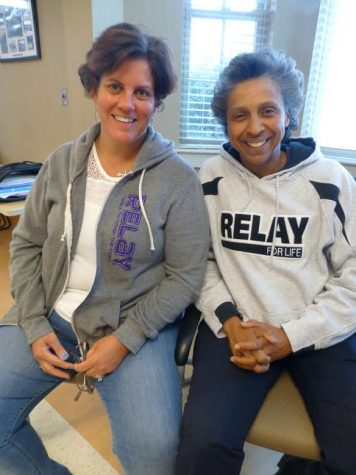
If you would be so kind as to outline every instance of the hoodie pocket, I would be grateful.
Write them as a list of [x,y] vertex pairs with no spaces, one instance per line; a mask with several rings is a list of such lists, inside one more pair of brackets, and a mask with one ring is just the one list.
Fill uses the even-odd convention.
[[94,337],[101,337],[111,333],[119,327],[120,319],[120,312],[121,302],[116,298],[106,296],[106,298],[101,297],[99,298],[93,298],[86,302],[86,305],[82,307],[76,316],[76,323],[84,334]]
[[102,324],[102,326],[105,326],[110,328],[115,331],[119,326],[120,320],[120,310],[121,302],[116,302],[115,304],[109,305],[105,308],[98,314],[100,315],[99,319]]

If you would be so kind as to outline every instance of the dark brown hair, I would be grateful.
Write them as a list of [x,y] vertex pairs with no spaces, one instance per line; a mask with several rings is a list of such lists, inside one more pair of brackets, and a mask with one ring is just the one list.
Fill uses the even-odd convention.
[[128,23],[120,23],[110,27],[103,31],[99,37],[95,40],[91,48],[86,55],[86,62],[78,68],[78,73],[87,95],[97,91],[101,78],[105,74],[113,71],[119,67],[122,63],[128,60],[143,58],[147,61],[150,67],[154,82],[154,93],[156,106],[160,105],[165,97],[166,97],[175,89],[176,83],[176,75],[174,70],[171,52],[167,44],[163,39],[143,33],[140,29],[133,25]]

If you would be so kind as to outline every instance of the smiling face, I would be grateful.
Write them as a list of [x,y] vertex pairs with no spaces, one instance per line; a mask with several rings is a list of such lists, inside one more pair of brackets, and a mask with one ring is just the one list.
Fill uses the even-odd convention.
[[92,95],[101,125],[100,140],[103,146],[110,150],[121,149],[122,153],[136,154],[144,142],[148,126],[155,110],[154,81],[149,63],[144,59],[133,59],[123,62],[115,71],[102,75],[98,88]]
[[266,77],[260,77],[255,79],[247,80],[237,84],[232,90],[228,98],[226,118],[228,135],[232,146],[238,151],[243,165],[257,176],[262,177],[273,173],[283,168],[286,161],[286,156],[280,149],[280,145],[289,122],[289,117],[285,110],[282,96],[277,85],[270,79]]

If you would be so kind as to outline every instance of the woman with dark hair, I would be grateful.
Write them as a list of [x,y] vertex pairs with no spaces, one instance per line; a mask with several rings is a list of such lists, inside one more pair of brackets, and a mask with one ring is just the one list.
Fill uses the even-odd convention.
[[278,51],[264,50],[236,56],[223,71],[217,84],[212,102],[213,113],[225,129],[229,141],[222,145],[219,155],[205,162],[201,170],[201,179],[210,218],[212,245],[204,285],[197,304],[203,315],[195,346],[193,375],[188,401],[184,412],[177,466],[177,475],[236,475],[240,472],[244,456],[243,447],[247,434],[268,392],[284,369],[288,370],[299,389],[310,415],[321,451],[321,462],[313,464],[314,473],[320,475],[355,474],[356,406],[356,256],[356,186],[353,178],[337,161],[324,158],[312,138],[291,138],[291,131],[298,127],[298,116],[303,100],[303,76],[293,59]]
[[151,123],[155,110],[174,89],[176,80],[168,47],[163,40],[145,34],[133,25],[122,23],[109,28],[99,36],[88,53],[86,63],[78,69],[86,92],[94,102],[99,122],[73,142],[60,147],[45,162],[26,202],[25,212],[14,231],[10,249],[11,288],[15,303],[3,320],[0,330],[0,474],[69,474],[68,469],[49,458],[40,439],[28,421],[28,415],[35,405],[59,384],[76,374],[80,391],[98,391],[106,409],[111,425],[114,449],[128,475],[168,475],[173,474],[181,412],[181,385],[174,359],[174,350],[179,316],[186,306],[197,298],[203,280],[208,244],[208,221],[201,185],[193,169],[178,157],[172,144],[153,130]]

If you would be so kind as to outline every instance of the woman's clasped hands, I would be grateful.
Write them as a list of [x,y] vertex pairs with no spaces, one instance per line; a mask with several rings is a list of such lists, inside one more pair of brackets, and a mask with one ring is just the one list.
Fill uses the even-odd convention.
[[283,328],[279,328],[266,323],[253,320],[243,322],[236,315],[226,320],[223,325],[223,330],[227,336],[232,354],[230,361],[239,368],[259,373],[268,372],[271,362],[286,357],[292,350],[289,340]]

